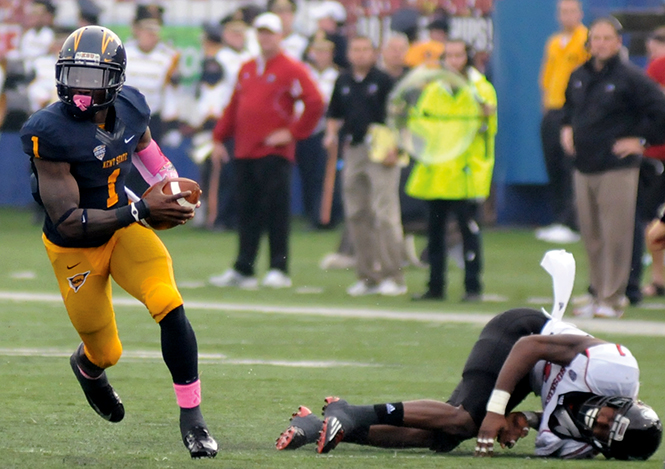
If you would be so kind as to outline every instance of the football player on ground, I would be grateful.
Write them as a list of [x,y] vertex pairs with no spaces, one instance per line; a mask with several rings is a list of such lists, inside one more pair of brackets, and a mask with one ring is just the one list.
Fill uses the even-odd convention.
[[57,89],[60,101],[33,114],[20,132],[24,150],[30,157],[35,178],[34,194],[46,210],[42,239],[54,270],[69,317],[82,340],[69,361],[91,407],[103,418],[117,423],[125,417],[123,404],[107,379],[105,369],[116,364],[122,352],[112,305],[110,275],[125,290],[144,304],[160,327],[162,354],[173,379],[177,402],[180,408],[180,428],[183,441],[193,458],[211,458],[217,454],[217,443],[210,435],[200,410],[201,395],[196,337],[183,309],[183,301],[175,282],[170,255],[155,233],[136,222],[149,217],[151,221],[183,224],[194,216],[193,209],[180,206],[175,200],[190,195],[189,191],[171,195],[155,190],[137,203],[128,203],[124,182],[133,162],[150,185],[178,175],[152,138],[148,125],[150,111],[142,94],[130,87],[123,87],[126,62],[125,47],[114,32],[98,26],[86,26],[75,31],[65,41],[56,64]]
[[[496,316],[483,329],[466,362],[460,382],[447,402],[424,400],[355,406],[335,397],[327,397],[323,422],[302,405],[292,418],[290,427],[277,439],[277,449],[295,449],[307,443],[317,443],[318,453],[328,453],[341,441],[388,448],[424,447],[441,452],[451,451],[464,440],[477,437],[476,456],[492,456],[495,437],[503,447],[511,447],[532,428],[537,429],[536,455],[565,458],[590,458],[601,452],[606,458],[647,460],[657,449],[662,438],[662,424],[655,412],[637,399],[639,384],[639,370],[636,360],[626,347],[594,338],[572,325],[550,317],[543,312],[527,308],[510,310]],[[543,411],[539,412],[510,412],[533,390],[541,396]]]

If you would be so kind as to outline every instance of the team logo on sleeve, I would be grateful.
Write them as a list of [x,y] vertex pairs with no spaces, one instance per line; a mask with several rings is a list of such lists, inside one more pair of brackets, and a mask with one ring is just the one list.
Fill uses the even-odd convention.
[[98,145],[98,146],[94,148],[93,153],[96,158],[101,161],[104,159],[106,151],[106,145]]
[[67,278],[69,284],[72,289],[76,292],[83,286],[86,281],[90,271],[85,271],[87,272],[75,274],[74,276]]

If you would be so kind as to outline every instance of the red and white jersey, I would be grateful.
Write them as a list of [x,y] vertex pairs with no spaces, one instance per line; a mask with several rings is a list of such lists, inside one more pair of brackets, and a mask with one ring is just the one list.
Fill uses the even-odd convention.
[[[543,361],[538,362],[531,373],[531,380],[534,390],[541,398],[543,414],[538,434],[536,438],[536,454],[540,456],[555,456],[561,458],[579,458],[590,457],[594,451],[591,445],[570,439],[562,439],[552,433],[548,426],[550,417],[564,394],[571,392],[585,392],[603,396],[620,396],[637,398],[639,387],[639,368],[636,360],[628,349],[618,344],[606,343],[590,347],[583,353],[578,354],[568,366],[563,367],[559,365]],[[554,319],[548,321],[541,332],[542,335],[558,335],[562,334],[589,335],[571,324]]]

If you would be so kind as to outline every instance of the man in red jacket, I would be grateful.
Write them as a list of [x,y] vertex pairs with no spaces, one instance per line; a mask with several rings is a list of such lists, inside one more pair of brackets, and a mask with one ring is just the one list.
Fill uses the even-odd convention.
[[[296,141],[306,138],[312,133],[323,113],[324,107],[323,99],[304,65],[288,57],[281,51],[282,27],[281,20],[271,12],[257,16],[254,23],[261,51],[260,56],[244,64],[240,70],[236,87],[230,102],[213,132],[214,146],[212,157],[223,162],[228,161],[228,155],[222,142],[235,137],[236,184],[238,207],[239,252],[234,266],[221,275],[211,277],[210,282],[217,286],[237,286],[243,288],[254,288],[259,285],[254,275],[254,265],[263,228],[267,228],[270,247],[270,269],[262,281],[262,285],[274,288],[291,287],[291,280],[288,275],[288,243],[290,224],[290,178]],[[302,113],[296,113],[294,108],[297,101],[304,103]]]

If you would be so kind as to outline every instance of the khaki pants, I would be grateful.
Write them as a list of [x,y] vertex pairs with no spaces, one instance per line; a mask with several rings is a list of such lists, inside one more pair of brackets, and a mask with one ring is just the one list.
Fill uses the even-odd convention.
[[374,285],[385,279],[392,278],[398,283],[404,283],[402,270],[403,256],[403,231],[401,223],[399,196],[399,187],[400,167],[386,167],[379,163],[370,162],[366,144],[355,146],[346,145],[344,151],[343,191],[345,218],[357,260],[357,277],[370,285]]
[[591,288],[597,301],[601,304],[622,309],[625,304],[625,293],[631,268],[637,189],[639,173],[639,168],[628,168],[587,175],[576,170],[574,174],[574,187],[580,230],[588,258]]

